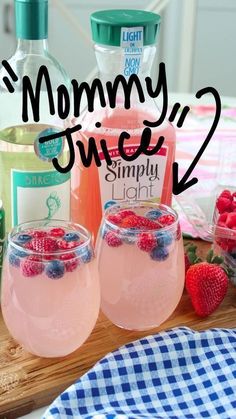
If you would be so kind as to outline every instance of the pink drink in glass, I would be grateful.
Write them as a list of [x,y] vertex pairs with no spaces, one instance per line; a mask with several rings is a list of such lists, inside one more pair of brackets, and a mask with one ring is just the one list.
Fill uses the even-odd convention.
[[[120,327],[131,330],[146,330],[158,326],[170,316],[176,307],[182,295],[184,284],[184,255],[182,238],[180,233],[177,214],[167,206],[149,203],[126,204],[112,207],[106,212],[100,231],[100,236],[98,244],[98,261],[102,300],[101,307],[105,315],[115,324]],[[150,226],[137,229],[121,228],[122,223],[116,226],[111,220],[113,215],[125,209],[131,210],[142,217],[150,211],[157,210],[166,215],[171,215],[173,223],[163,227],[159,225],[157,229],[149,230]],[[147,249],[140,240],[140,235],[147,238]],[[158,223],[158,218],[154,222]],[[155,229],[155,224],[151,225]],[[154,240],[152,245],[153,236]]]
[[[100,292],[97,268],[89,233],[83,228],[75,224],[55,221],[51,222],[43,222],[27,223],[13,230],[10,236],[3,267],[2,284],[2,309],[4,320],[13,338],[18,342],[29,352],[39,356],[48,357],[65,356],[80,347],[90,334],[97,320],[100,302]],[[43,238],[33,239],[27,243],[22,243],[17,239],[25,235],[34,236],[36,228],[40,232],[46,233],[48,238],[58,243],[57,250],[48,252],[42,249]],[[50,231],[60,231],[59,224],[66,233],[60,237],[51,236]],[[65,236],[73,238],[74,233],[76,240],[65,241]],[[34,240],[33,250],[30,244]]]

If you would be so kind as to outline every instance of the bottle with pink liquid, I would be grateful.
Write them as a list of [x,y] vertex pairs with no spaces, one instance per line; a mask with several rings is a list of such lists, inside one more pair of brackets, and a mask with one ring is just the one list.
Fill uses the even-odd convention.
[[[93,160],[89,168],[84,168],[78,152],[72,174],[72,194],[71,198],[72,220],[83,224],[96,236],[104,211],[111,205],[125,200],[136,201],[145,200],[170,205],[172,193],[172,164],[174,160],[176,139],[174,127],[166,120],[159,126],[152,129],[152,138],[150,144],[150,149],[155,147],[160,136],[164,136],[165,140],[160,150],[154,155],[141,154],[138,158],[132,161],[127,161],[121,158],[118,148],[118,140],[121,132],[125,131],[129,133],[130,137],[125,143],[124,150],[127,155],[133,155],[138,148],[145,125],[143,121],[158,121],[160,114],[156,102],[143,89],[145,96],[145,102],[141,104],[135,85],[131,93],[131,108],[125,109],[124,105],[124,90],[120,84],[116,97],[116,108],[111,108],[106,100],[107,106],[102,108],[99,97],[95,98],[94,112],[85,111],[80,120],[82,128],[74,137],[74,141],[82,140],[86,150],[90,136],[95,138],[101,160],[102,165],[98,168]],[[101,80],[104,87],[108,81],[113,83],[116,76],[121,73],[128,80],[130,75],[137,74],[143,87],[146,79],[150,74],[156,51],[156,40],[160,25],[160,16],[154,13],[138,10],[107,10],[93,13],[91,17],[92,36],[95,43],[95,52]],[[105,139],[113,164],[109,167],[101,151],[100,139]]]

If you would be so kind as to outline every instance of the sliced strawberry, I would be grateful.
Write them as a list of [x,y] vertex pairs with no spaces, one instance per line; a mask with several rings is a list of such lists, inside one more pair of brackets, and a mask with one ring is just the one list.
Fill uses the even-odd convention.
[[123,219],[121,225],[121,227],[126,228],[139,228],[139,218],[138,216],[134,214],[135,215],[130,215]]
[[56,240],[48,237],[43,237],[41,238],[34,238],[26,247],[31,250],[41,253],[48,253],[56,251],[58,249],[57,242]]
[[142,216],[135,215],[131,215],[122,220],[121,226],[124,228],[128,228],[147,229],[152,230],[159,229],[160,227],[160,225],[154,221]]

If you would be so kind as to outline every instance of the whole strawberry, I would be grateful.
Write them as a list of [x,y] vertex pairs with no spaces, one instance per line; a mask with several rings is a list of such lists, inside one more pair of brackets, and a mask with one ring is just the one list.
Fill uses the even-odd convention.
[[226,294],[228,287],[228,277],[225,271],[221,265],[222,259],[217,256],[213,257],[213,252],[210,251],[207,258],[207,262],[196,263],[189,268],[186,275],[186,288],[191,300],[193,306],[197,314],[202,317],[206,317],[215,311],[223,300]]

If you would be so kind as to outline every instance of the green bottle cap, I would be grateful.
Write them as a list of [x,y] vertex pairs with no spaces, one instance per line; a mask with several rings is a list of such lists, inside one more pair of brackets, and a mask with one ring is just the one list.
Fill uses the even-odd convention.
[[116,9],[114,10],[106,10],[94,12],[91,16],[91,21],[92,37],[94,42],[100,44],[114,46],[120,46],[121,40],[121,32],[122,28],[143,27],[143,46],[155,44],[158,32],[160,27],[161,17],[157,14],[151,12],[140,10],[132,10]]
[[22,39],[35,40],[46,39],[48,36],[48,0],[15,0],[15,8],[16,30],[16,37]]

